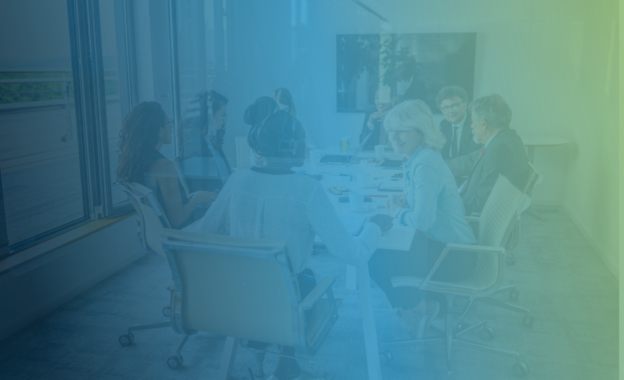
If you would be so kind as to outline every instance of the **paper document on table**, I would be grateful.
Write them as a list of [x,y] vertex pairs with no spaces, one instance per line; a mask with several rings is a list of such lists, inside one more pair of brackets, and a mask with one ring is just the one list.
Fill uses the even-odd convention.
[[388,231],[383,234],[380,241],[378,249],[394,250],[405,251],[409,251],[415,233],[415,229],[412,227],[402,225],[398,225],[396,224]]
[[403,179],[393,178],[385,178],[387,179],[383,179],[379,185],[378,189],[379,191],[392,192],[401,192],[403,191],[404,181]]

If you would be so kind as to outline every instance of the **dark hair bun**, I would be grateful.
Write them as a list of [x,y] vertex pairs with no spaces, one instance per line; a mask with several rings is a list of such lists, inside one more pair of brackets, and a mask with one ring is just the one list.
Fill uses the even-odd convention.
[[249,125],[255,125],[265,120],[279,108],[276,101],[269,97],[264,96],[259,98],[245,110],[244,118],[244,122]]
[[272,114],[264,121],[253,126],[249,132],[248,138],[248,142],[251,148],[258,154],[270,160],[273,164],[286,166],[289,167],[302,165],[305,154],[305,132],[300,122],[289,114],[283,111],[279,111]]

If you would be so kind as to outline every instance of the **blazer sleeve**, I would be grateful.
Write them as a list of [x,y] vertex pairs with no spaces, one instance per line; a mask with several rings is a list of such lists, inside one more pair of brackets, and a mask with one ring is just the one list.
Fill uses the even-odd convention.
[[480,149],[466,155],[446,160],[446,162],[452,173],[455,178],[459,178],[468,176],[474,165],[480,153]]
[[433,167],[429,165],[419,165],[413,173],[414,193],[414,204],[412,209],[403,209],[399,215],[399,219],[402,223],[415,228],[420,231],[425,232],[429,230],[435,223],[437,211],[438,197],[442,188],[442,183],[440,177]]
[[473,212],[481,212],[497,180],[499,175],[509,176],[514,167],[513,156],[509,154],[510,147],[506,144],[492,146],[487,155],[482,158],[484,160],[480,178],[476,186],[476,191],[470,193],[470,196],[463,199],[466,213],[468,216]]

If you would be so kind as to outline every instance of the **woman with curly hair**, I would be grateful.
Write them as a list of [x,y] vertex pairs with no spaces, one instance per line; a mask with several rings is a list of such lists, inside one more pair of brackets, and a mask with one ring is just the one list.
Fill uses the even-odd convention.
[[118,179],[127,182],[137,182],[153,190],[157,199],[164,209],[170,222],[174,228],[181,228],[193,221],[193,213],[201,205],[208,206],[215,200],[216,195],[206,191],[200,191],[187,195],[179,180],[178,175],[173,163],[164,157],[160,152],[162,145],[171,143],[172,125],[160,104],[156,102],[143,102],[134,108],[124,119],[124,125],[120,133],[120,139],[119,146],[120,150],[119,165],[117,172]]

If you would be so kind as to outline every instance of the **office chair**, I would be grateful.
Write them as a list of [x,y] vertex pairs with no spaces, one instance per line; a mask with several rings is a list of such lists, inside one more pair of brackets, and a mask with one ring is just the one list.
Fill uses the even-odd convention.
[[[482,297],[477,299],[472,299],[468,302],[472,303],[474,300],[490,304],[490,305],[502,308],[523,314],[523,318],[522,322],[525,327],[532,327],[534,323],[534,318],[531,314],[530,310],[519,306],[490,297]],[[505,247],[507,253],[506,260],[506,265],[513,265],[516,263],[515,252],[520,239],[520,215],[507,241]],[[533,188],[542,181],[542,176],[530,162],[528,175],[523,191],[528,196],[532,195]],[[509,300],[517,301],[519,297],[519,292],[516,285],[506,285],[499,288],[493,295],[508,293]],[[470,223],[479,223],[479,217],[468,217]]]
[[[138,229],[137,233],[142,246],[151,253],[154,253],[166,259],[166,254],[162,247],[161,234],[164,228],[172,228],[167,218],[151,190],[144,186],[137,183],[130,183],[118,182],[117,186],[123,190],[128,196],[137,215]],[[119,336],[119,343],[123,346],[128,346],[134,342],[134,338],[133,331],[170,327],[172,325],[171,316],[171,308],[168,306],[162,310],[164,316],[169,318],[169,320],[161,322],[139,325],[132,325],[127,328],[127,333]],[[172,369],[177,369],[182,363],[182,358],[180,352],[188,339],[188,335],[185,335],[178,344],[174,356],[170,357],[167,361],[168,366]],[[172,290],[174,282],[170,282],[167,289]]]
[[[515,250],[519,244],[520,236],[520,218],[516,223],[512,232],[506,244],[507,253],[506,260],[507,265],[515,265],[516,261]],[[542,182],[543,177],[536,169],[533,164],[529,163],[528,166],[528,171],[524,188],[521,189],[526,195],[531,196],[535,186]]]
[[[448,244],[435,264],[424,278],[404,276],[393,277],[392,282],[395,287],[409,286],[432,292],[444,294],[447,306],[444,332],[433,327],[436,337],[417,340],[408,340],[385,343],[381,345],[382,349],[434,342],[444,342],[446,346],[447,369],[450,377],[452,373],[452,348],[457,344],[483,350],[488,352],[515,358],[516,362],[512,368],[514,374],[521,377],[529,373],[528,365],[520,360],[520,354],[512,351],[491,347],[468,340],[464,336],[481,328],[480,336],[486,340],[494,338],[494,330],[488,326],[485,320],[467,326],[461,323],[473,299],[487,297],[495,293],[503,283],[505,268],[505,243],[519,216],[528,206],[530,199],[514,186],[503,175],[499,177],[479,217],[480,225],[478,236],[478,245]],[[439,281],[432,278],[449,251],[460,252],[478,252],[478,260],[476,268],[467,279],[456,281]],[[454,297],[468,297],[469,301],[460,316],[460,323],[454,326],[452,305]],[[388,351],[381,354],[382,360],[392,357]]]
[[[175,331],[181,334],[189,335],[197,331],[204,331],[227,336],[218,379],[223,380],[229,379],[235,360],[237,349],[241,340],[250,340],[291,347],[308,355],[314,355],[337,319],[337,304],[332,292],[333,278],[324,277],[304,299],[300,296],[296,274],[291,269],[284,242],[202,234],[166,229],[162,231],[164,249],[168,258],[175,286],[171,290],[172,323]],[[263,376],[262,362],[258,358],[258,375]]]

